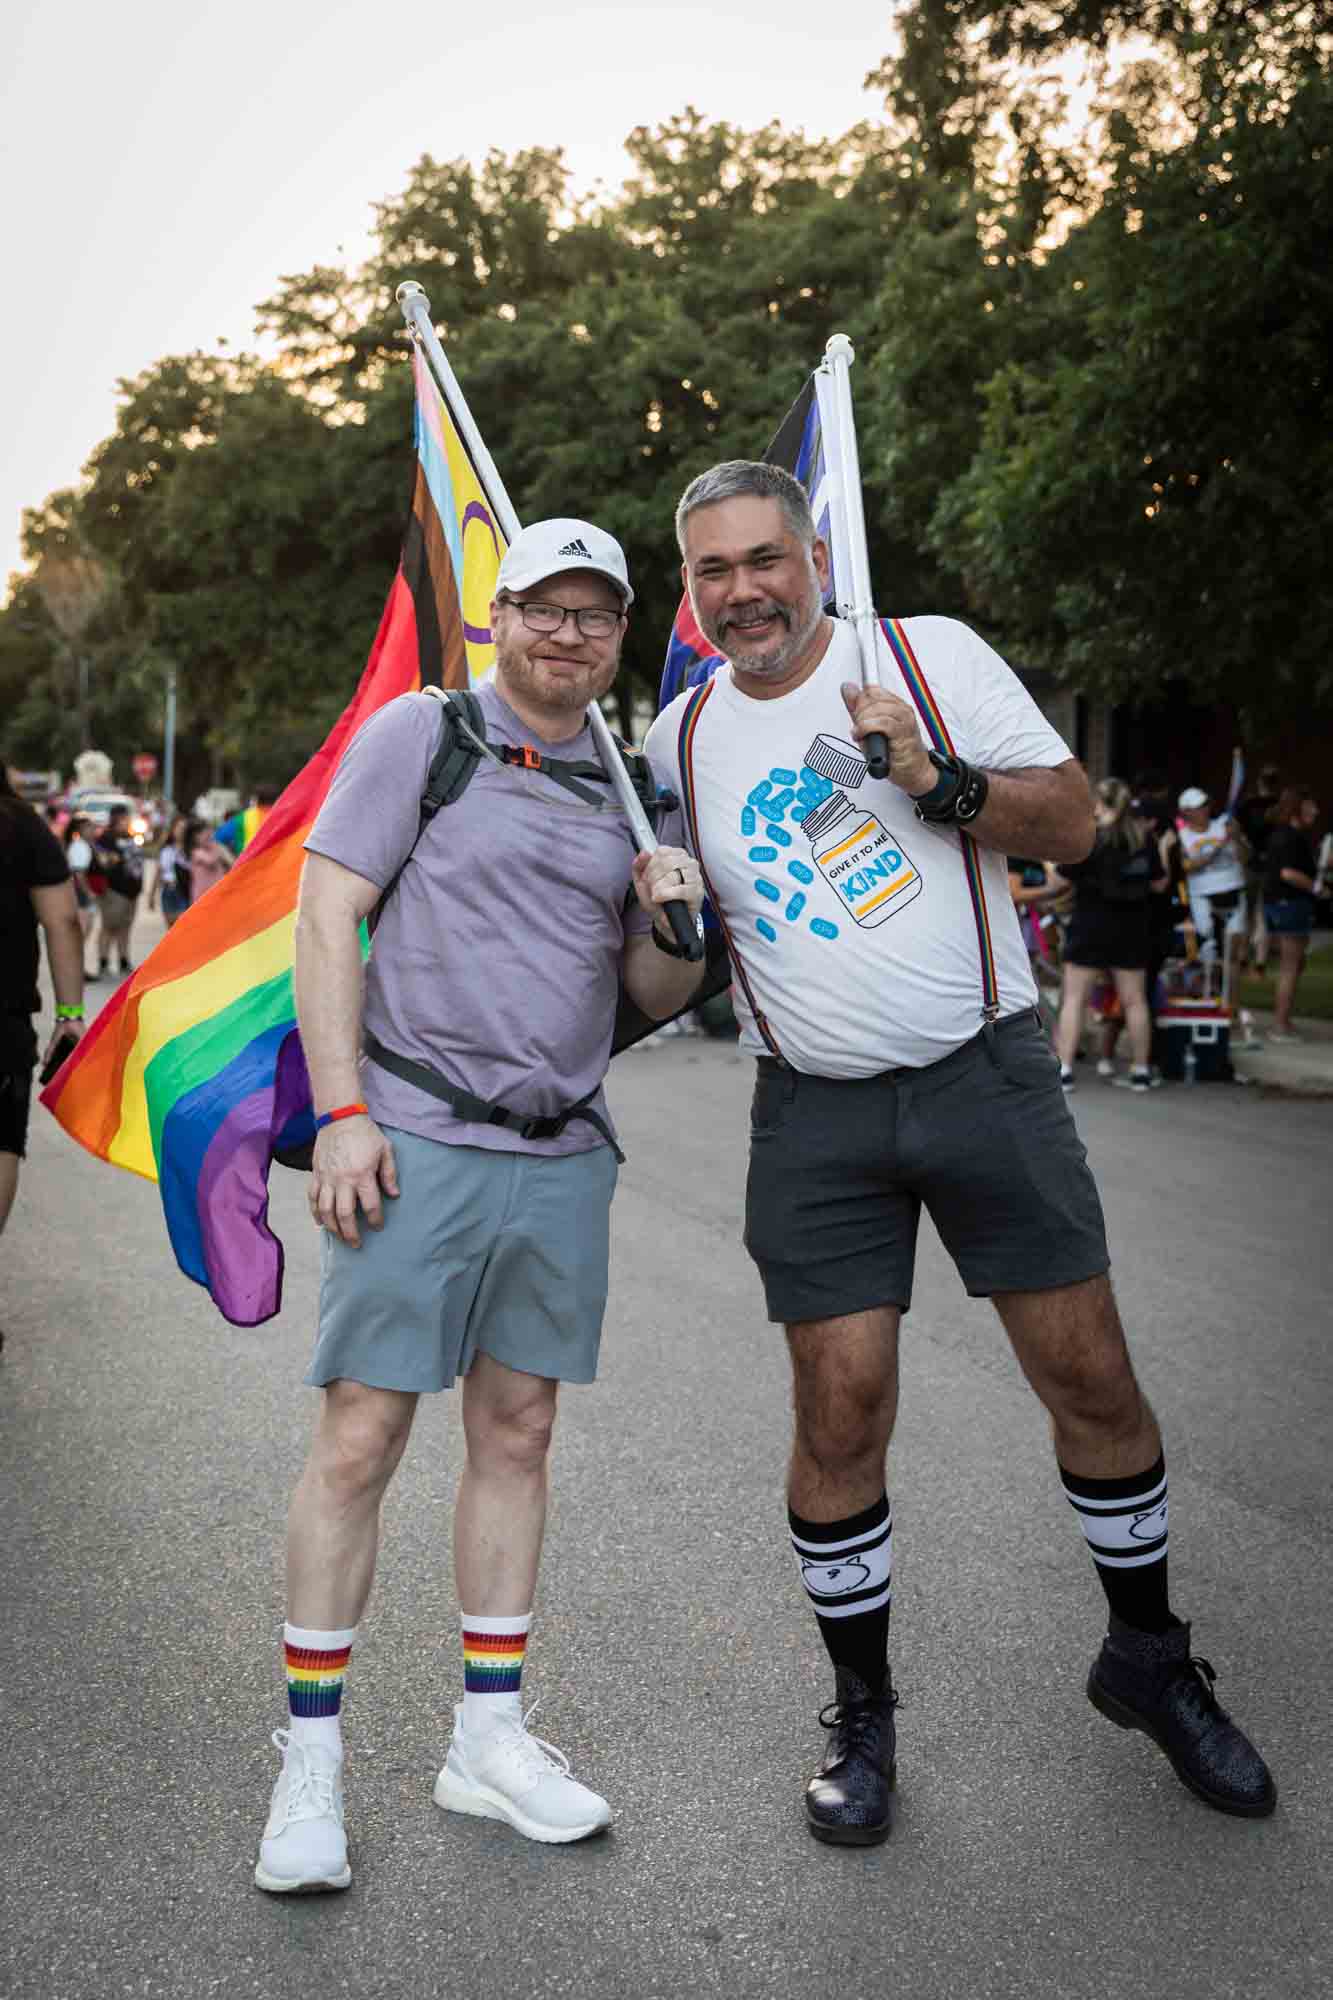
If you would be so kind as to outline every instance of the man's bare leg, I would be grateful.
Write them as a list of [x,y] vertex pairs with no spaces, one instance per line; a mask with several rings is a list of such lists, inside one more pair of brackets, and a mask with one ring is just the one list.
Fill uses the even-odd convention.
[[455,1517],[454,1552],[459,1605],[465,1614],[495,1618],[528,1615],[532,1609],[544,1533],[548,1485],[548,1456],[555,1418],[558,1382],[513,1370],[479,1351],[463,1384],[462,1409],[467,1455],[459,1487]]
[[467,1454],[455,1515],[455,1562],[464,1644],[464,1703],[433,1796],[445,1810],[505,1820],[532,1839],[567,1843],[600,1831],[612,1818],[608,1802],[569,1775],[568,1766],[528,1732],[522,1715],[520,1681],[531,1619],[546,1518],[549,1450],[557,1404],[558,1382],[510,1368],[483,1353],[477,1353],[464,1384],[463,1409]]
[[417,1401],[416,1395],[339,1379],[326,1388],[307,1461],[290,1504],[287,1548],[288,1620],[296,1626],[318,1628],[348,1628],[357,1625],[369,1596],[377,1556],[380,1504],[407,1443]]
[[284,1638],[291,1716],[290,1731],[255,1870],[257,1886],[276,1894],[346,1889],[352,1879],[343,1824],[340,1711],[343,1682],[358,1621],[368,1600],[376,1561],[381,1500],[408,1442],[417,1396],[338,1379],[325,1389],[306,1464],[292,1499],[288,1523],[288,1607]]
[[892,1521],[886,1489],[886,1455],[897,1411],[899,1310],[888,1307],[830,1320],[792,1325],[787,1330],[793,1369],[795,1427],[789,1476],[789,1526],[806,1590],[835,1670],[837,1694],[826,1755],[806,1790],[806,1814],[812,1832],[826,1843],[867,1845],[887,1837],[895,1769],[894,1697],[888,1674],[887,1647],[891,1589]]
[[1273,1781],[1257,1749],[1215,1704],[1209,1679],[1190,1660],[1190,1629],[1170,1612],[1167,1590],[1167,1481],[1158,1425],[1135,1377],[1108,1278],[1098,1277],[1050,1291],[996,1295],[995,1303],[1028,1380],[1048,1410],[1065,1492],[1082,1526],[1110,1607],[1109,1631],[1089,1676],[1088,1693],[1097,1709],[1124,1728],[1141,1730],[1161,1747],[1184,1784],[1207,1803],[1230,1814],[1258,1817],[1272,1812],[1277,1798]]

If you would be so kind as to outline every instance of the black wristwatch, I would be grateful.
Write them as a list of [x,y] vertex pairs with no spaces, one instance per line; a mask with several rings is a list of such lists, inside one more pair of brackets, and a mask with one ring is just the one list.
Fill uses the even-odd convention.
[[924,823],[938,825],[965,825],[976,818],[984,807],[989,789],[989,781],[984,771],[972,767],[960,758],[932,750],[927,753],[940,776],[932,791],[915,797],[913,802],[917,817]]

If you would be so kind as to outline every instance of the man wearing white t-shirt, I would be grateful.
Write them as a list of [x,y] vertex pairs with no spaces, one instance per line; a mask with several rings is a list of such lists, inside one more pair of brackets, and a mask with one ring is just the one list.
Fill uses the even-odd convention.
[[[1110,1602],[1110,1630],[1088,1680],[1090,1699],[1115,1722],[1150,1734],[1192,1791],[1225,1812],[1271,1813],[1276,1793],[1261,1756],[1218,1708],[1166,1598],[1166,1477],[1159,1430],[1134,1376],[1110,1287],[1101,1205],[1035,1012],[1036,992],[1007,887],[1008,852],[1078,861],[1093,845],[1091,805],[1084,772],[1002,659],[955,620],[922,617],[884,629],[880,689],[861,689],[855,633],[823,614],[829,565],[802,487],[777,467],[734,460],[696,478],[676,511],[684,577],[700,627],[727,662],[710,681],[671,702],[647,737],[655,767],[676,772],[693,846],[730,947],[743,1045],[757,1056],[745,1240],[763,1278],[770,1317],[785,1326],[794,1374],[795,1431],[788,1487],[791,1538],[837,1680],[827,1752],[805,1795],[811,1832],[830,1843],[870,1844],[888,1835],[895,1770],[894,1694],[887,1660],[892,1534],[884,1466],[896,1410],[898,1325],[910,1302],[919,1211],[925,1205],[972,1295],[992,1297],[1025,1374],[1050,1414],[1060,1470]],[[888,779],[870,778],[862,743],[877,731],[891,749]]]
[[1241,856],[1237,850],[1238,830],[1229,814],[1213,818],[1207,793],[1195,786],[1182,791],[1178,800],[1182,862],[1189,889],[1191,913],[1201,945],[1220,956],[1225,949],[1235,958],[1246,932],[1245,874]]

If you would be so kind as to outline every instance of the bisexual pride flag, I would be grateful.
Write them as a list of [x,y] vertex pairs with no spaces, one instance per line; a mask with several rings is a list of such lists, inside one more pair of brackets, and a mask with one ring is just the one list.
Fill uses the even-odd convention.
[[430,684],[463,687],[486,676],[494,660],[487,614],[505,542],[471,460],[419,349],[416,353],[415,482],[400,562],[360,684],[325,743],[267,813],[230,872],[185,913],[108,1004],[41,1098],[68,1133],[99,1158],[157,1181],[173,1250],[184,1274],[207,1288],[222,1314],[235,1325],[258,1325],[279,1311],[284,1260],[282,1246],[267,1224],[269,1170],[273,1157],[314,1138],[310,1088],[297,1029],[292,977],[296,904],[305,840],[347,745],[366,718],[394,697]]
[[[823,367],[812,373],[763,455],[764,461],[790,471],[808,493],[818,533],[828,546],[835,565],[844,543],[836,481],[830,478],[826,440],[833,442],[835,423],[831,398],[823,393],[828,378]],[[683,596],[671,631],[659,692],[659,711],[685,688],[698,685],[710,678],[723,661],[701,632],[687,594]],[[831,583],[825,602],[832,603],[836,596],[836,576]]]

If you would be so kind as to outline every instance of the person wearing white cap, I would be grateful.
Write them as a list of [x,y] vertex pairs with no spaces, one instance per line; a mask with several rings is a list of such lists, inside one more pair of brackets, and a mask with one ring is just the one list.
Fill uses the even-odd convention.
[[[463,1632],[463,1692],[434,1799],[449,1812],[502,1820],[537,1842],[569,1842],[600,1831],[612,1816],[605,1800],[570,1776],[567,1760],[528,1731],[518,1692],[544,1534],[548,1454],[559,1384],[595,1378],[607,1285],[609,1212],[620,1156],[602,1091],[619,989],[658,1019],[680,1010],[699,978],[660,919],[668,902],[702,905],[700,868],[679,845],[638,856],[585,715],[614,680],[632,592],[620,544],[589,521],[538,521],[517,536],[501,563],[490,613],[496,651],[495,678],[477,689],[486,747],[465,787],[434,817],[420,810],[443,743],[440,704],[428,693],[402,695],[369,718],[347,750],[307,842],[294,957],[299,1021],[318,1116],[309,1204],[323,1235],[320,1326],[307,1382],[323,1391],[314,1440],[289,1513],[286,1651],[291,1730],[274,1732],[283,1760],[256,1866],[256,1883],[270,1893],[344,1889],[352,1880],[343,1821],[340,1709],[344,1676],[376,1562],[380,1504],[407,1441],[419,1396],[459,1381],[466,1451],[454,1522],[454,1562]],[[359,926],[379,909],[373,952],[363,974]],[[658,836],[674,840],[675,817],[664,811]]]
[[1188,886],[1192,916],[1201,945],[1207,955],[1238,954],[1246,933],[1246,908],[1243,836],[1231,815],[1212,816],[1208,793],[1195,785],[1182,790],[1178,800],[1182,862]]

